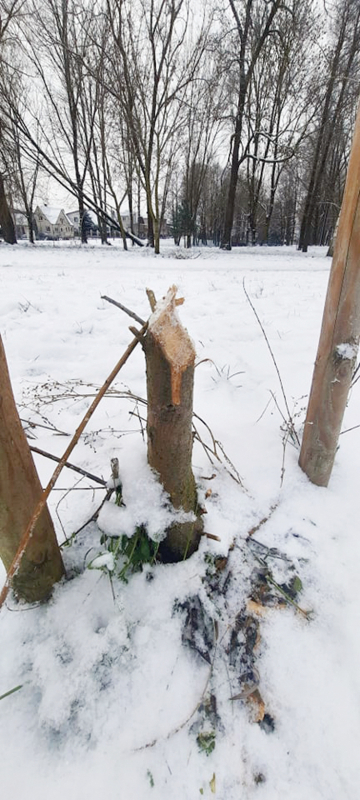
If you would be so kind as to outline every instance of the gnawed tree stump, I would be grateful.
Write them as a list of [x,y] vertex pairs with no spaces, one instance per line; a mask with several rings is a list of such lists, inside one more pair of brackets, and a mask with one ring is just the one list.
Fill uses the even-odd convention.
[[202,529],[202,521],[198,511],[196,487],[191,464],[193,439],[192,434],[193,394],[195,352],[193,344],[187,332],[183,327],[176,312],[176,306],[183,302],[175,299],[177,289],[173,285],[162,302],[155,304],[154,297],[152,303],[153,313],[150,319],[144,343],[144,348],[146,359],[148,414],[147,428],[148,438],[148,463],[159,475],[160,480],[174,507],[194,514],[194,520],[173,524],[167,532],[167,536],[160,548],[162,556],[166,561],[177,561],[192,554],[198,547]]
[[[17,411],[14,399],[3,344],[0,336],[0,557],[8,571],[12,563],[25,530],[42,494],[42,489],[22,426]],[[47,507],[45,507],[23,556],[19,567],[12,581],[12,587],[17,596],[29,602],[33,602],[45,599],[49,594],[55,582],[59,580],[65,572],[52,521]]]

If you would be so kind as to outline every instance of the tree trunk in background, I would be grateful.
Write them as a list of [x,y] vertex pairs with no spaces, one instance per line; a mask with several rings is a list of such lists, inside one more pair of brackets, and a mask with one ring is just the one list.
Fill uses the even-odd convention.
[[[42,494],[42,489],[15,404],[3,344],[0,336],[0,532],[0,557],[7,571],[11,565],[25,530]],[[45,507],[37,524],[34,533],[24,554],[19,568],[11,583],[16,595],[29,603],[46,599],[56,581],[60,580],[64,572],[63,564],[52,521],[47,507]]]
[[334,231],[328,249],[326,256],[329,257],[333,258],[334,254],[334,249],[338,230],[339,222],[339,216],[338,216]]
[[148,246],[153,247],[154,247],[154,232],[153,219],[151,213],[149,209],[149,205],[148,203],[147,212],[147,219],[148,233],[147,231]]
[[85,213],[84,200],[81,190],[78,195],[79,217],[79,230],[81,239],[81,243],[86,244],[88,240],[86,228],[84,224],[85,218]]
[[165,561],[178,561],[191,555],[198,547],[202,529],[202,521],[198,514],[197,493],[191,464],[193,439],[192,434],[193,392],[195,353],[190,337],[179,321],[175,309],[176,303],[176,287],[171,287],[164,301],[156,305],[156,313],[151,317],[144,344],[147,374],[148,424],[148,463],[159,475],[160,480],[175,509],[182,509],[186,512],[193,512],[195,519],[181,523],[174,523],[167,532],[167,536],[159,549]]
[[232,233],[238,176],[240,163],[239,158],[244,108],[246,99],[247,84],[245,79],[242,76],[239,92],[238,108],[232,145],[231,164],[229,183],[224,219],[224,223],[220,247],[225,250],[231,250],[232,244]]
[[17,242],[14,224],[9,208],[7,200],[5,193],[5,189],[2,175],[0,173],[0,224],[2,231],[3,236],[5,241],[10,244],[14,244]]
[[330,478],[337,447],[341,426],[357,356],[360,333],[360,130],[360,112],[359,108],[335,245],[333,261],[329,281],[321,331],[303,437],[299,463],[312,482],[321,486],[327,486]]

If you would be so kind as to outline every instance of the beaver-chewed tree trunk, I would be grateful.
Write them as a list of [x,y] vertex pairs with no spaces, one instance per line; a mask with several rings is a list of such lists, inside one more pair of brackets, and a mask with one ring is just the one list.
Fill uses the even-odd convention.
[[344,413],[357,357],[360,334],[360,126],[360,111],[359,107],[340,216],[318,348],[305,424],[299,463],[312,482],[320,486],[327,486],[331,475]]
[[[3,344],[0,336],[0,557],[6,569],[9,570],[27,525],[42,495],[42,489],[31,454],[17,411],[13,394]],[[29,602],[44,600],[49,594],[54,583],[60,579],[65,572],[52,521],[46,506],[36,526],[32,537],[24,553],[19,568],[12,581],[13,590],[18,597]]]
[[182,509],[186,512],[193,512],[193,520],[174,524],[168,529],[166,538],[161,547],[161,554],[165,561],[178,561],[192,554],[198,547],[202,529],[202,522],[198,509],[196,487],[191,464],[193,439],[192,434],[193,394],[195,351],[192,341],[177,316],[176,306],[182,302],[175,299],[177,288],[172,286],[165,298],[154,307],[144,342],[144,349],[146,358],[148,415],[147,427],[148,439],[148,463],[159,475],[161,483],[168,494],[175,509]]

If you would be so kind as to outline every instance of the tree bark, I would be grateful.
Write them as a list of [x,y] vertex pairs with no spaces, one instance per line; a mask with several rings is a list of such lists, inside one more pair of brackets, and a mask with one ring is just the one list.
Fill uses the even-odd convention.
[[[10,568],[29,520],[42,495],[42,490],[15,404],[3,344],[0,336],[0,379],[1,383],[0,404],[0,556],[7,571]],[[60,579],[64,573],[64,568],[52,521],[47,507],[45,507],[23,556],[18,570],[12,581],[14,592],[19,598],[32,602],[43,600],[49,595],[54,583]]]
[[357,356],[360,333],[360,264],[359,260],[360,244],[360,108],[357,117],[344,194],[325,305],[322,325],[303,437],[299,463],[312,482],[321,486],[327,486],[330,478],[337,448],[338,439]]
[[9,244],[14,244],[17,242],[14,223],[10,212],[5,192],[5,189],[2,175],[0,173],[0,224],[2,231],[3,236],[5,241]]
[[191,465],[193,439],[192,432],[193,392],[195,351],[190,338],[178,319],[175,308],[176,287],[172,287],[163,301],[157,305],[150,321],[144,344],[146,360],[147,380],[148,415],[147,427],[148,435],[148,463],[156,471],[165,490],[169,495],[174,508],[193,513],[193,520],[173,524],[167,532],[167,536],[160,548],[162,557],[167,561],[178,561],[191,555],[198,547],[202,529],[202,522],[198,510],[196,487]]

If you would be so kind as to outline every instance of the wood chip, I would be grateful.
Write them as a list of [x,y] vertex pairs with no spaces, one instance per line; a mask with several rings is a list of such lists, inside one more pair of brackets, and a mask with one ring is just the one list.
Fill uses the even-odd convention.
[[265,713],[265,704],[260,693],[257,689],[245,699],[248,707],[250,711],[251,721],[255,723],[260,722],[264,719]]

